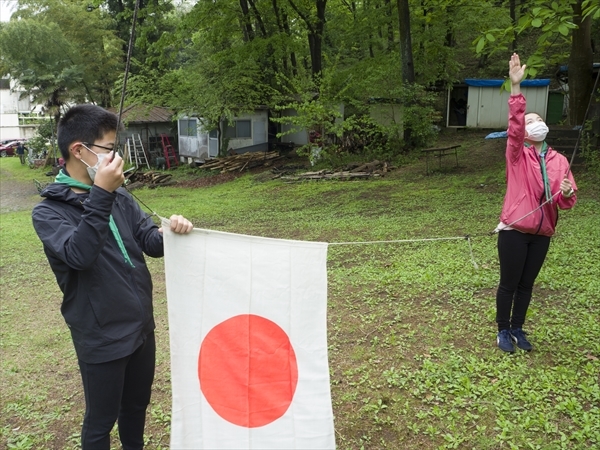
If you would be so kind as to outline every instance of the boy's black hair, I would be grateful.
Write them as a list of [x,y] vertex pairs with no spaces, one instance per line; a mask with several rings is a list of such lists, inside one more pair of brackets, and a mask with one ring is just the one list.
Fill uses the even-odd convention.
[[102,138],[106,133],[117,130],[118,124],[118,119],[117,115],[93,104],[81,104],[71,108],[66,112],[58,123],[57,132],[57,136],[58,146],[65,161],[68,161],[70,157],[69,146],[74,142],[79,141],[87,143],[93,143],[97,140]]

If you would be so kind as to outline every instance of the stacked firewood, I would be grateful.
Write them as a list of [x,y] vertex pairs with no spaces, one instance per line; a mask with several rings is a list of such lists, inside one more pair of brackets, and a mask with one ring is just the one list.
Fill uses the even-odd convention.
[[201,166],[203,169],[216,170],[220,170],[221,173],[239,171],[237,172],[260,166],[270,166],[276,159],[280,158],[279,152],[273,151],[271,152],[260,152],[244,153],[236,155],[209,160]]
[[178,182],[172,180],[172,174],[156,171],[148,171],[146,172],[135,172],[128,178],[127,189],[132,190],[144,186],[151,188],[155,188],[161,186],[167,186],[174,185]]
[[348,166],[342,170],[336,171],[324,169],[319,171],[307,172],[293,175],[283,176],[276,176],[273,178],[279,178],[285,181],[289,182],[307,180],[327,180],[331,179],[346,180],[385,176],[386,173],[394,168],[386,162],[381,162],[376,160],[372,162],[361,164],[355,163]]

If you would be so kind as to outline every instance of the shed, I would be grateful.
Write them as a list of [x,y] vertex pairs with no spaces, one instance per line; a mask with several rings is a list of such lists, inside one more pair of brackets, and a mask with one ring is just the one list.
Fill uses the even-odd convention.
[[[292,144],[300,146],[305,145],[309,143],[309,131],[305,129],[299,129],[291,124],[284,123],[279,126],[280,132],[284,134],[281,138],[281,142]],[[297,116],[297,111],[294,109],[286,109],[281,112],[281,117],[290,117]]]
[[[173,121],[173,111],[167,108],[157,106],[141,105],[131,105],[123,109],[122,116],[122,121],[125,125],[125,130],[119,133],[120,144],[124,146],[128,139],[135,135],[139,135],[145,150],[147,151],[151,158],[162,155],[163,152],[160,135],[164,134],[172,138],[170,140],[172,144],[176,139],[172,139],[175,129]],[[118,110],[111,108],[108,110],[118,115]]]
[[[239,153],[254,151],[268,151],[268,110],[260,108],[251,113],[238,116],[229,123],[225,120],[221,120],[221,129],[223,130],[225,139],[228,139],[227,150],[234,150]],[[217,130],[209,130],[204,127],[200,118],[187,116],[178,119],[179,149],[179,155],[188,159],[187,163],[201,162],[219,155],[219,138]]]
[[[499,79],[466,79],[463,85],[454,86],[449,93],[447,107],[447,127],[462,127],[502,129],[508,126],[508,100],[510,93],[501,88],[505,80]],[[521,81],[521,90],[527,101],[527,107],[526,112],[537,112],[545,121],[547,112],[550,79],[535,79]]]

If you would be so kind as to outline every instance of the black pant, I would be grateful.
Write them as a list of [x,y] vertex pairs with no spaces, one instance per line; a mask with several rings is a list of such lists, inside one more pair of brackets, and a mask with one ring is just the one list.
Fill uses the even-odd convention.
[[23,166],[25,163],[25,155],[23,154],[18,154],[18,155],[20,159],[20,162]]
[[146,341],[129,356],[116,360],[98,364],[91,364],[79,361],[85,395],[86,409],[81,436],[82,450],[110,450],[110,433],[117,419],[120,439],[124,450],[142,449],[146,410],[150,399],[155,367],[155,343],[154,332],[146,337]]
[[550,237],[523,233],[515,230],[499,231],[498,240],[498,250],[500,266],[500,281],[496,296],[496,321],[498,325],[498,330],[522,328],[531,298],[534,282],[544,262],[550,243]]

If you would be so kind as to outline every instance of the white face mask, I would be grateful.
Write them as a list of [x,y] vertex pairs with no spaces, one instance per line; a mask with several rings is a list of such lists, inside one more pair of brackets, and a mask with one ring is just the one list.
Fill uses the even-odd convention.
[[525,129],[526,129],[528,135],[527,138],[528,139],[535,142],[539,142],[544,141],[549,130],[547,126],[544,122],[540,121],[536,121],[526,125]]
[[97,170],[101,163],[107,155],[108,154],[99,154],[86,147],[86,149],[93,153],[97,156],[97,163],[93,166],[88,165],[82,158],[81,160],[87,167],[87,171],[89,176],[93,183]]

